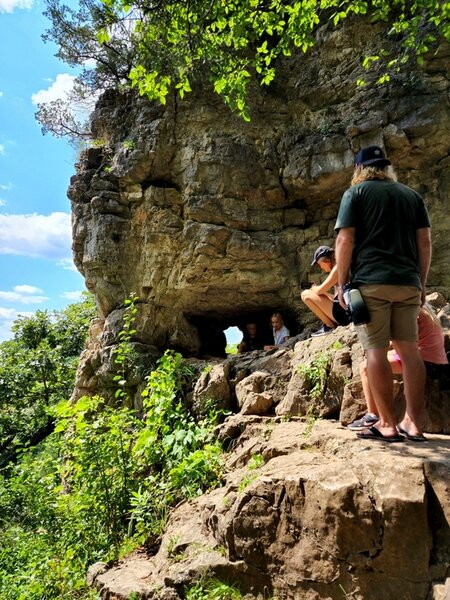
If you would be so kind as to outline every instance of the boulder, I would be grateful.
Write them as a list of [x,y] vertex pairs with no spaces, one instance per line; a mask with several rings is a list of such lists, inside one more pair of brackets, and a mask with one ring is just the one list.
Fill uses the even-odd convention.
[[[334,421],[315,421],[312,426],[303,420],[282,421],[277,417],[262,419],[242,416],[241,432],[228,461],[230,469],[224,486],[179,507],[171,515],[158,552],[153,558],[137,552],[107,570],[99,569],[91,577],[102,598],[125,600],[134,592],[137,598],[181,599],[189,587],[205,575],[237,585],[250,600],[273,597],[296,600],[340,599],[343,593],[357,600],[377,600],[381,597],[411,600],[444,599],[448,585],[448,559],[450,552],[449,440],[443,435],[430,434],[426,446],[407,442],[392,444],[361,440]],[[250,462],[256,451],[264,457],[264,464],[255,469]]]

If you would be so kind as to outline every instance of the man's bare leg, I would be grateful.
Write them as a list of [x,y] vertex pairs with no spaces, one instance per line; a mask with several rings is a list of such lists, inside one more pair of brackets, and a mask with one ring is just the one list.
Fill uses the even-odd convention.
[[360,372],[361,380],[363,391],[367,406],[367,412],[373,414],[378,415],[378,410],[376,405],[370,388],[367,370],[367,362],[365,359],[360,365]]
[[374,427],[384,436],[394,436],[398,435],[393,408],[393,380],[391,367],[387,357],[387,348],[379,348],[366,350],[367,362],[367,370],[369,386],[376,406],[379,417],[379,421]]
[[[367,371],[367,360],[364,360],[359,367],[363,391],[367,406],[367,411],[372,414],[378,415],[378,410],[371,391],[369,384],[368,376]],[[402,368],[401,364],[396,359],[396,352],[390,350],[387,355],[391,370],[393,374],[402,374]]]
[[425,367],[416,343],[395,340],[395,346],[401,358],[403,371],[404,392],[406,403],[406,411],[403,420],[398,424],[402,429],[406,431],[409,435],[418,436],[422,435],[422,426],[424,403],[424,393],[426,378],[426,374]]

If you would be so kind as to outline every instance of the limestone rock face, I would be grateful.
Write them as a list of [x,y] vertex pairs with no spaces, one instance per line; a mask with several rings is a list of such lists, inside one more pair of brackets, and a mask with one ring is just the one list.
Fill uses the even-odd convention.
[[266,372],[255,371],[236,385],[235,392],[241,414],[266,414],[270,413],[274,400],[273,395],[270,391],[272,385],[270,374]]
[[[123,321],[124,299],[134,292],[139,297],[134,348],[137,364],[127,376],[130,396],[138,397],[142,379],[164,347],[183,351],[184,355],[223,357],[201,374],[192,396],[192,409],[200,415],[211,401],[234,411],[218,434],[233,444],[224,487],[174,509],[157,554],[150,558],[142,551],[113,566],[95,565],[88,576],[105,600],[124,600],[131,597],[177,600],[185,597],[185,588],[207,572],[241,587],[250,599],[318,600],[400,598],[404,600],[438,600],[448,592],[450,546],[449,445],[449,389],[439,381],[428,383],[428,444],[370,442],[357,439],[343,426],[365,411],[358,371],[363,354],[352,328],[338,328],[330,337],[304,340],[315,320],[300,300],[300,290],[323,278],[309,263],[317,245],[334,243],[334,224],[341,196],[349,183],[355,151],[372,142],[384,146],[402,181],[423,195],[433,222],[433,257],[428,290],[450,297],[448,250],[450,168],[449,48],[443,47],[415,72],[405,71],[386,86],[355,87],[355,79],[365,75],[361,67],[361,47],[375,55],[384,31],[360,19],[338,31],[319,30],[317,45],[311,55],[295,55],[280,66],[277,79],[268,89],[253,89],[250,98],[251,123],[244,123],[229,111],[218,97],[198,88],[183,101],[172,97],[164,108],[129,93],[108,92],[99,100],[91,122],[96,145],[82,154],[69,190],[73,215],[73,249],[75,263],[96,299],[99,314],[80,366],[75,395],[99,393],[114,398],[114,355]],[[285,348],[225,358],[224,328],[253,321],[266,328],[272,313],[281,311],[293,337]],[[440,316],[443,326],[450,327],[450,309],[444,300]],[[265,464],[257,469],[247,466],[254,455],[261,455]],[[396,389],[398,411],[402,410],[401,384]]]
[[231,391],[229,381],[228,382],[230,368],[228,364],[219,363],[221,364],[209,365],[201,374],[197,380],[193,392],[193,411],[196,415],[200,416],[207,413],[208,403],[213,403],[216,408],[226,411],[231,408]]
[[[269,89],[253,89],[250,98],[251,122],[247,124],[231,113],[218,97],[198,89],[181,101],[171,98],[164,108],[131,94],[108,91],[99,101],[92,117],[92,130],[98,146],[83,153],[69,190],[73,213],[73,247],[75,263],[96,298],[104,329],[99,338],[100,347],[108,347],[118,332],[124,298],[134,291],[140,299],[138,322],[139,342],[161,348],[171,347],[189,354],[223,355],[223,330],[231,325],[241,326],[250,319],[266,326],[273,311],[281,311],[293,336],[314,320],[300,299],[301,288],[321,279],[319,271],[310,265],[313,250],[321,243],[333,244],[335,219],[341,195],[349,183],[354,153],[369,142],[384,145],[397,170],[400,180],[422,193],[432,217],[434,250],[428,289],[450,295],[450,271],[448,267],[448,201],[450,189],[450,120],[448,66],[450,51],[443,47],[415,72],[404,72],[386,86],[356,87],[354,82],[361,72],[361,40],[366,48],[384,37],[378,28],[361,20],[339,32],[319,31],[317,48],[308,56],[295,56],[280,65],[277,79]],[[98,381],[93,361],[89,386],[94,389]],[[322,412],[333,411],[332,390]],[[300,396],[290,400],[301,404]]]
[[[297,600],[340,599],[344,593],[355,600],[378,600],[382,597],[406,600],[442,599],[449,584],[448,561],[450,554],[449,518],[450,514],[448,438],[431,434],[427,446],[410,443],[388,444],[358,440],[353,433],[330,421],[317,421],[312,428],[307,423],[294,419],[286,423],[275,417],[241,417],[240,428],[243,432],[229,458],[230,472],[223,487],[178,508],[173,513],[156,556],[150,557],[138,552],[108,570],[94,566],[89,579],[101,592],[101,597],[125,600],[134,592],[138,598],[177,600],[184,597],[185,590],[206,573],[240,586],[249,600],[270,597]],[[256,453],[262,456],[265,464],[256,470],[247,468],[247,463]]]
[[[103,600],[126,600],[131,597],[159,600],[180,600],[186,597],[186,589],[206,575],[238,585],[248,600],[282,599],[287,600],[339,600],[344,593],[355,600],[403,599],[408,600],[443,600],[450,584],[449,560],[450,554],[450,452],[450,381],[445,377],[427,383],[426,442],[420,444],[410,441],[391,443],[358,439],[345,425],[365,412],[359,370],[363,354],[352,327],[338,327],[331,335],[303,340],[292,338],[286,347],[231,356],[222,361],[190,359],[200,373],[192,394],[192,409],[201,416],[211,403],[236,411],[219,426],[218,437],[229,450],[226,456],[226,479],[222,487],[174,509],[155,556],[148,556],[143,548],[112,567],[96,563],[88,572],[88,581],[99,590]],[[395,404],[400,418],[405,406],[400,380],[395,385]],[[448,305],[443,305],[439,314],[445,319]],[[444,328],[448,345],[450,329]]]
[[[196,414],[203,414],[209,401],[213,400],[216,405],[223,408],[230,408],[241,415],[278,415],[284,417],[298,416],[312,418],[335,418],[345,425],[359,417],[367,410],[362,387],[359,369],[364,357],[354,327],[339,327],[329,335],[300,341],[292,340],[291,347],[280,348],[271,353],[259,351],[229,357],[222,364],[211,366],[206,363],[205,371],[195,385],[193,407]],[[440,378],[427,380],[425,391],[425,408],[423,418],[424,432],[450,434],[450,389],[449,366],[445,365]],[[402,378],[398,376],[394,379],[393,398],[395,411],[399,422],[404,417],[405,403]],[[450,328],[443,328],[445,342],[450,346]],[[233,438],[233,421],[231,421],[228,437]]]

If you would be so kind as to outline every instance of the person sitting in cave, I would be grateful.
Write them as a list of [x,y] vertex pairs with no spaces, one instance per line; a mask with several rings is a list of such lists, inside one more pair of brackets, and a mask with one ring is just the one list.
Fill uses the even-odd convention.
[[246,324],[245,332],[244,332],[242,341],[238,344],[238,352],[240,353],[247,352],[255,350],[262,350],[264,347],[264,341],[263,337],[260,332],[256,323],[251,322]]
[[288,341],[290,336],[290,332],[284,324],[283,316],[279,313],[274,313],[271,318],[271,322],[272,330],[273,334],[274,344],[270,345],[265,345],[264,348],[265,351],[277,348],[283,345]]
[[325,335],[332,332],[336,328],[337,324],[333,318],[332,310],[333,308],[333,293],[329,291],[337,284],[338,276],[334,250],[330,246],[323,245],[318,247],[314,253],[313,259],[311,266],[317,265],[328,275],[321,285],[312,285],[310,289],[303,290],[301,294],[301,299],[316,316],[321,320],[323,324],[321,328],[311,334],[313,337]]

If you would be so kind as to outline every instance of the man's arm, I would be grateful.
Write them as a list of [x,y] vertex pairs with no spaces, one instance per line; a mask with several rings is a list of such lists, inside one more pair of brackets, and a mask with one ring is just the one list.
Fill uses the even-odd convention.
[[418,267],[422,289],[421,294],[421,304],[425,304],[426,290],[426,284],[431,261],[432,250],[431,235],[431,229],[428,227],[416,229],[416,240],[418,252]]
[[338,280],[338,295],[339,301],[342,307],[347,309],[347,305],[343,299],[343,287],[349,280],[350,269],[354,245],[355,233],[355,227],[346,227],[339,229],[337,239],[336,237],[335,253],[337,266]]

